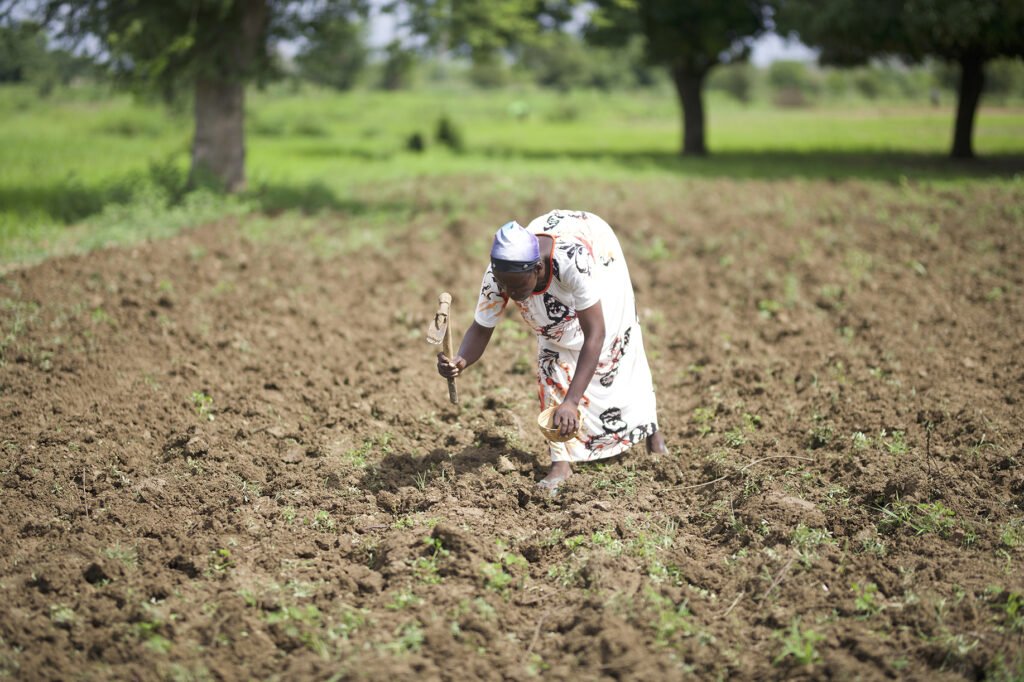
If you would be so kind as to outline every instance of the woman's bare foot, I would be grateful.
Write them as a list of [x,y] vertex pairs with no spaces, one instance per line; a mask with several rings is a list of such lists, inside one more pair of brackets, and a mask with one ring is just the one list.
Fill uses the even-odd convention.
[[552,463],[551,469],[546,477],[537,484],[538,487],[549,491],[553,494],[557,492],[560,485],[573,474],[570,463],[566,461],[558,461]]
[[657,431],[646,439],[646,444],[648,453],[653,454],[665,454],[668,452],[664,438],[661,432]]

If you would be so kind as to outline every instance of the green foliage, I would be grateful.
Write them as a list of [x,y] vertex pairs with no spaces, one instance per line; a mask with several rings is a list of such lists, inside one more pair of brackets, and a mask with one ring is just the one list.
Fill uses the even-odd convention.
[[629,3],[618,0],[599,0],[586,34],[590,41],[600,44],[622,44],[634,34],[644,35],[646,54],[652,63],[677,66],[692,73],[705,73],[713,66],[723,61],[731,61],[747,56],[749,40],[766,31],[767,7],[765,3],[742,0],[699,0],[683,3],[672,0],[638,0]]
[[425,638],[422,626],[416,620],[402,625],[393,632],[395,639],[383,645],[385,650],[397,655],[418,652],[424,642]]
[[540,35],[530,43],[529,47],[520,51],[519,64],[539,86],[564,92],[576,88],[595,88],[607,91],[646,86],[652,83],[653,77],[644,59],[642,38],[638,35],[621,46],[609,47],[586,45],[578,36],[561,32],[548,32]]
[[352,89],[366,64],[369,51],[364,42],[365,26],[353,20],[349,13],[335,7],[329,9],[319,20],[315,29],[311,28],[307,42],[296,56],[296,64],[299,68],[301,76],[316,83],[343,91]]
[[406,89],[411,87],[416,63],[415,55],[396,41],[389,44],[386,49],[386,56],[378,86],[384,90],[392,91]]
[[46,34],[42,27],[34,22],[17,22],[5,25],[0,16],[0,84],[15,83],[31,83],[40,96],[49,95],[57,85],[68,85],[74,78],[93,74],[95,70],[92,64],[87,58],[75,56],[64,50],[48,48]]
[[193,407],[196,413],[200,416],[205,418],[210,421],[214,421],[213,406],[213,398],[202,391],[195,391],[190,396]]
[[1024,517],[1008,520],[1003,528],[1000,538],[1002,544],[1007,547],[1014,548],[1024,546]]
[[784,633],[776,633],[776,636],[782,640],[782,650],[772,662],[775,666],[791,658],[797,665],[810,665],[820,661],[820,655],[816,649],[816,645],[824,640],[824,636],[810,629],[800,629],[800,617],[793,620],[788,631]]
[[960,101],[963,108],[957,118],[957,127],[952,151],[955,157],[973,157],[971,135],[976,103],[983,82],[982,69],[985,62],[996,57],[1024,56],[1024,6],[1017,0],[834,0],[824,3],[813,0],[780,0],[775,19],[781,32],[797,31],[805,43],[821,47],[821,62],[846,65],[863,64],[873,57],[894,56],[919,60],[930,57],[958,62],[962,70]]
[[884,430],[880,435],[880,440],[884,443],[887,450],[890,454],[897,455],[902,455],[908,453],[908,447],[905,438],[904,432],[897,430],[887,434]]
[[794,530],[790,539],[791,545],[796,551],[802,565],[806,568],[810,568],[817,556],[817,548],[824,545],[836,545],[829,530],[809,527],[801,523]]
[[699,435],[704,436],[712,431],[715,417],[715,410],[710,408],[702,407],[694,408],[691,419],[696,424]]
[[507,597],[510,588],[521,586],[523,578],[516,578],[515,573],[527,567],[528,563],[521,555],[509,552],[503,550],[497,562],[486,562],[481,565],[480,570],[484,578],[486,587]]
[[461,130],[456,125],[448,115],[444,115],[438,120],[435,137],[438,143],[456,152],[463,152],[465,147]]
[[709,89],[723,91],[739,102],[746,104],[752,101],[754,93],[754,88],[759,76],[754,67],[747,63],[735,63],[725,65],[713,71],[709,78],[708,85]]
[[655,613],[656,619],[654,624],[656,642],[662,646],[669,646],[676,638],[693,636],[697,631],[697,627],[692,620],[692,615],[685,600],[677,604],[669,598],[661,595],[648,587],[645,594],[649,606]]
[[862,585],[854,582],[851,586],[851,591],[853,591],[855,596],[855,609],[860,613],[866,617],[872,616],[877,614],[883,610],[884,606],[878,602],[878,589],[876,583],[870,582]]
[[945,537],[956,524],[954,511],[945,506],[941,501],[926,503],[908,504],[897,499],[890,504],[877,509],[884,515],[881,524],[883,528],[893,529],[903,526],[909,527],[918,535],[935,533]]
[[450,554],[443,546],[440,538],[428,537],[422,540],[427,549],[428,555],[416,558],[413,563],[413,569],[420,581],[429,584],[436,584],[442,581],[439,571],[439,562]]
[[547,26],[559,25],[571,18],[571,2],[538,3],[531,0],[469,0],[462,2],[439,3],[432,0],[407,0],[400,2],[394,0],[387,5],[393,11],[401,8],[405,28],[424,39],[425,48],[471,56],[475,62],[485,62],[496,58],[501,50],[517,45],[528,44]]
[[314,530],[325,532],[333,532],[336,527],[336,523],[327,510],[317,510],[312,518],[309,522],[309,526]]

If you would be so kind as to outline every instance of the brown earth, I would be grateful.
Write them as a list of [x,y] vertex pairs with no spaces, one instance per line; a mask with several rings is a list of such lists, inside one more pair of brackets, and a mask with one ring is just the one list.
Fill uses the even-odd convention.
[[[381,213],[251,217],[198,229],[167,241],[52,260],[0,278],[0,434],[3,524],[0,528],[0,674],[27,679],[381,679],[667,678],[689,670],[702,678],[1019,679],[1024,673],[1024,270],[1024,186],[1019,182],[958,187],[815,182],[751,183],[717,181],[608,184],[448,180],[380,190]],[[451,406],[423,334],[440,290],[454,293],[456,325],[466,328],[493,228],[559,206],[597,211],[616,227],[631,262],[670,456],[636,452],[608,464],[583,466],[554,500],[534,490],[547,465],[534,427],[533,342],[513,317],[500,327],[483,362],[461,381],[462,406]]]

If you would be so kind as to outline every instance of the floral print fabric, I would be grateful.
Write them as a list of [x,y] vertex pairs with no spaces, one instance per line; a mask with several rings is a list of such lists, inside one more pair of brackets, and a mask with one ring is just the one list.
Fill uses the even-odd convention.
[[[584,340],[577,313],[601,302],[606,334],[597,370],[581,400],[582,428],[580,437],[564,443],[549,443],[552,461],[587,461],[617,455],[650,436],[658,429],[653,384],[644,349],[630,276],[620,245],[610,226],[598,216],[586,212],[557,210],[536,218],[526,228],[535,234],[552,236],[554,242],[546,256],[551,258],[552,272],[544,290],[521,302],[512,301],[538,338],[538,383],[541,409],[561,402],[568,391]],[[510,301],[502,294],[489,267],[483,277],[475,317],[477,323],[490,328],[497,325]]]

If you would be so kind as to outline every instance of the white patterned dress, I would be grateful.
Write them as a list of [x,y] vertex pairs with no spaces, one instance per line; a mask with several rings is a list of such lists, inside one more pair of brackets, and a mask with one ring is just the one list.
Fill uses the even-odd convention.
[[[557,210],[536,218],[526,227],[530,232],[554,238],[550,254],[552,269],[546,288],[522,302],[511,301],[538,337],[538,383],[541,409],[563,401],[575,371],[584,339],[577,313],[601,302],[606,334],[597,369],[579,404],[582,415],[582,434],[566,443],[549,443],[552,461],[587,461],[618,455],[657,431],[656,400],[638,319],[631,280],[620,244],[610,226],[598,216],[586,212]],[[510,300],[500,290],[489,266],[484,275],[475,315],[475,322],[491,329],[498,324]]]

